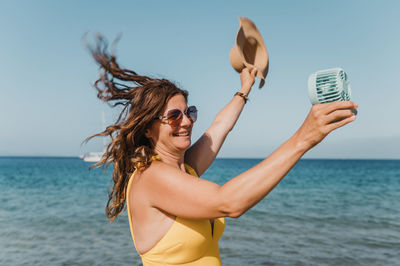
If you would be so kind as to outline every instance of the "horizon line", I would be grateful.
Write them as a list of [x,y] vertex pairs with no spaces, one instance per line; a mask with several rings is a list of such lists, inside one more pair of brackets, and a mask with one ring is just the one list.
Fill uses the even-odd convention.
[[[44,158],[52,158],[56,159],[59,158],[82,159],[78,156],[73,156],[51,155],[0,155],[0,158],[39,158],[37,159]],[[400,158],[355,158],[357,157],[352,158],[346,157],[347,158],[329,157],[306,157],[304,158],[300,158],[300,160],[400,160]],[[218,157],[215,159],[247,159],[262,160],[268,157]]]

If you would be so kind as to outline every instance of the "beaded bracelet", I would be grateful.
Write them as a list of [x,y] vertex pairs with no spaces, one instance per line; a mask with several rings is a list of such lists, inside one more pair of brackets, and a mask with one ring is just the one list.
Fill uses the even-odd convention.
[[233,95],[236,96],[236,95],[242,97],[245,103],[246,104],[248,100],[248,96],[246,94],[239,92],[237,92]]

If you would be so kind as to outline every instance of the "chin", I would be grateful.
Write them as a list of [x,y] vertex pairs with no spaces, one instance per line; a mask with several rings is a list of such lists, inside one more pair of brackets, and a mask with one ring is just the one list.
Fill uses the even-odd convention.
[[186,151],[190,146],[191,144],[191,139],[189,138],[185,140],[180,140],[180,141],[176,143],[176,146],[178,149]]

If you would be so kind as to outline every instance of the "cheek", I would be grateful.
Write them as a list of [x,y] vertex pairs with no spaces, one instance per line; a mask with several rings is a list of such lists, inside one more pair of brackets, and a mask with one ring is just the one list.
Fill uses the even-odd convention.
[[154,125],[153,123],[145,132],[145,136],[155,144],[158,140],[160,135],[160,126],[158,125]]

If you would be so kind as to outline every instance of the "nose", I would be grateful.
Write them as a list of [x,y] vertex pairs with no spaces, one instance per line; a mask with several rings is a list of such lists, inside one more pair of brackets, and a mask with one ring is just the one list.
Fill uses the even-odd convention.
[[192,125],[193,121],[190,119],[188,115],[184,114],[183,113],[182,123],[181,121],[181,126],[188,126]]

